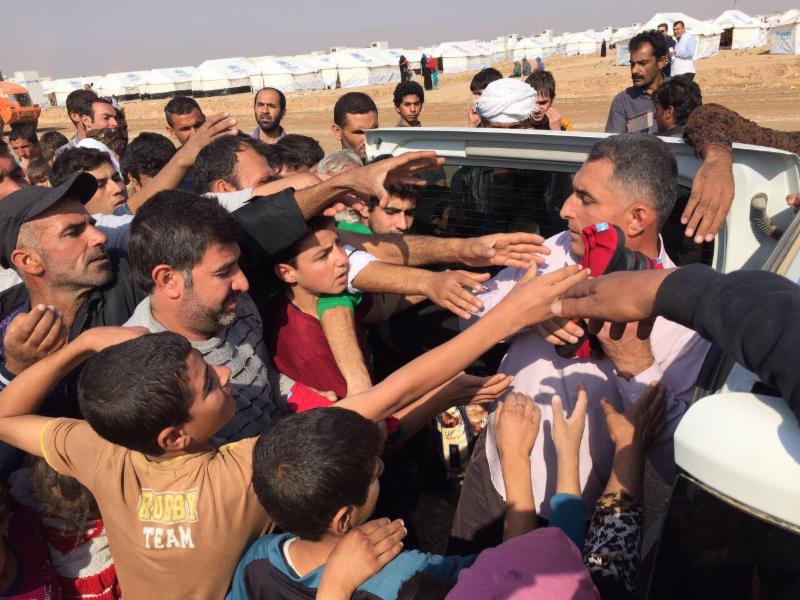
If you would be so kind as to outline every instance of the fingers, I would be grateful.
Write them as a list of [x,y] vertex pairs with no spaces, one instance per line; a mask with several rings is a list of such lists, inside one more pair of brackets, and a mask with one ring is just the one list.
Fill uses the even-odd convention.
[[637,337],[642,340],[649,338],[652,332],[655,320],[655,316],[650,318],[639,322],[637,326]]
[[627,327],[625,323],[611,323],[609,327],[609,337],[613,340],[621,340],[625,332]]
[[387,518],[379,518],[367,522],[360,526],[361,531],[365,534],[369,536],[370,535],[379,529],[384,527],[390,524],[392,522]]
[[607,424],[609,423],[609,420],[617,416],[620,416],[620,414],[611,402],[609,402],[607,398],[603,397],[600,401],[600,404],[605,416]]
[[551,404],[552,407],[554,434],[556,429],[561,430],[565,425],[565,418],[563,408],[563,402],[559,395],[552,395]]
[[52,307],[47,307],[42,313],[35,326],[28,337],[27,342],[34,346],[39,346],[49,333],[51,329],[58,321],[59,325],[61,320],[59,313]]
[[37,305],[26,314],[22,314],[12,321],[10,326],[15,331],[18,338],[23,341],[28,340],[34,330],[44,316],[48,308],[43,305]]
[[210,137],[212,138],[222,133],[227,133],[235,129],[237,122],[236,118],[231,117],[229,113],[223,112],[208,117],[204,125]]
[[556,345],[563,345],[567,343],[577,343],[583,334],[583,329],[577,324],[565,319],[550,319],[539,324],[547,333],[545,340]]
[[587,330],[589,334],[593,335],[597,335],[602,330],[605,325],[604,321],[594,319],[590,319],[587,323]]
[[59,349],[68,341],[68,330],[61,317],[59,316],[54,322],[47,334],[40,344],[41,349],[48,352],[54,351]]
[[[587,279],[590,274],[590,270],[579,265],[575,265],[550,273],[541,278],[552,285],[552,293],[559,296],[565,291],[574,285]],[[550,279],[548,278],[552,275],[557,276]]]
[[571,416],[570,417],[570,422],[575,422],[584,423],[586,419],[588,403],[588,396],[584,387],[583,384],[579,384],[577,391],[577,400]]

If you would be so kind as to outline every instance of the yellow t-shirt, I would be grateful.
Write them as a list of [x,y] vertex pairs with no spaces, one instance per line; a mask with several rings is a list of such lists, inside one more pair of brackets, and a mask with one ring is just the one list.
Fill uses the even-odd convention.
[[114,561],[124,597],[147,600],[156,598],[205,599],[224,598],[238,561],[254,539],[272,530],[272,522],[256,497],[251,484],[254,437],[224,446],[217,451],[206,451],[157,461],[104,440],[84,420],[54,419],[43,431],[41,445],[46,462],[58,472],[75,478],[90,490],[96,499],[105,524]]

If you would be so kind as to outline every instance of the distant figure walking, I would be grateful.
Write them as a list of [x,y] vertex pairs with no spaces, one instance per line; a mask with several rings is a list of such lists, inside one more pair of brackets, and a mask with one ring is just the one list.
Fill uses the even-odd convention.
[[428,64],[432,79],[433,89],[438,89],[439,85],[438,64],[436,59],[431,55],[428,59]]
[[514,62],[512,74],[509,76],[513,78],[520,77],[521,77],[522,71],[522,67],[520,61],[516,60]]
[[538,72],[546,70],[545,69],[545,65],[543,59],[540,57],[536,57],[536,69],[534,69]]
[[527,78],[527,77],[531,75],[532,71],[532,68],[530,63],[527,58],[528,57],[523,57],[522,62],[522,76]]
[[412,74],[410,68],[409,63],[407,59],[404,55],[401,55],[399,61],[399,68],[400,72],[401,82],[410,81],[412,78]]
[[605,39],[603,39],[601,46],[600,53],[601,57],[606,57],[607,55],[607,43]]
[[433,88],[431,71],[428,64],[428,57],[424,54],[422,54],[420,62],[421,72],[424,82],[424,89],[427,91]]

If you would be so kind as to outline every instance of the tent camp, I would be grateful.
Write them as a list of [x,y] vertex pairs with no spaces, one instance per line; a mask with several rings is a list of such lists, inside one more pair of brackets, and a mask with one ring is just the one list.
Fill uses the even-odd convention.
[[[694,36],[697,40],[697,47],[693,59],[699,60],[713,56],[719,53],[720,40],[722,28],[712,23],[707,23],[691,17],[682,13],[672,12],[674,13],[657,13],[640,27],[635,32],[656,29],[660,23],[666,23],[671,31],[675,21],[683,21],[687,33]],[[616,43],[617,49],[616,66],[628,66],[630,62],[628,44],[634,33],[627,39],[619,39]]]
[[521,39],[516,42],[511,50],[511,56],[513,60],[521,60],[525,58],[531,59],[544,56],[544,44],[541,42],[531,37],[527,37]]
[[272,87],[285,92],[320,89],[324,87],[320,70],[316,67],[300,58],[292,57],[274,57],[262,59],[254,63],[250,78],[252,89],[256,91],[264,87]]
[[193,96],[198,97],[221,95],[252,91],[249,77],[252,70],[252,64],[244,58],[233,58],[231,59],[216,59],[203,62],[194,70],[191,86]]
[[313,65],[320,73],[324,87],[331,89],[339,87],[344,88],[357,87],[399,81],[399,71],[394,57],[382,50],[369,48],[371,49],[339,49],[335,53],[313,56],[309,57]]
[[797,11],[793,11],[784,16],[784,19],[778,22],[778,24],[771,28],[769,32],[770,40],[770,54],[791,54],[796,55],[800,54],[800,15]]
[[145,83],[149,73],[146,71],[132,71],[128,72],[112,73],[105,76],[100,84],[95,84],[95,89],[99,95],[109,97],[113,96],[120,100],[127,100],[138,99],[140,95],[140,86]]
[[491,54],[484,49],[482,49],[471,42],[445,42],[432,50],[433,55],[442,58],[442,72],[446,74],[451,73],[457,73],[469,71],[476,71],[491,66]]
[[712,22],[723,30],[721,37],[721,47],[735,49],[756,48],[766,45],[768,40],[766,24],[738,10],[726,10]]
[[154,69],[148,72],[145,78],[145,82],[139,88],[140,93],[143,98],[165,98],[183,94],[190,94],[192,90],[192,81],[194,78],[195,67],[177,67],[173,68]]
[[91,85],[96,92],[99,89],[104,79],[102,76],[92,76],[88,77],[79,77],[54,80],[48,85],[49,93],[55,95],[55,101],[57,106],[61,106],[65,105],[67,96],[73,91],[80,89],[84,89],[85,85]]

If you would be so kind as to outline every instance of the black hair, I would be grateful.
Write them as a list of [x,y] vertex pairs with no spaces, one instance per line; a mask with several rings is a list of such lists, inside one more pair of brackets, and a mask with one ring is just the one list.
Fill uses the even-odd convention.
[[305,242],[318,231],[331,228],[335,225],[335,221],[333,217],[318,215],[309,219],[306,223],[308,231],[299,239],[282,251],[273,256],[273,264],[276,265],[280,263],[284,263],[296,267],[296,257],[303,251]]
[[334,123],[341,128],[345,125],[346,114],[366,114],[370,112],[378,112],[377,106],[370,96],[361,92],[348,92],[340,97],[337,101],[334,107]]
[[132,278],[138,286],[149,294],[155,285],[152,279],[152,271],[158,265],[167,264],[182,274],[191,286],[191,271],[202,259],[209,246],[214,243],[229,244],[238,242],[240,232],[236,220],[214,199],[179,190],[170,190],[157,193],[138,210],[131,224],[128,252]]
[[170,127],[174,126],[172,119],[173,115],[185,115],[189,114],[196,109],[202,111],[198,103],[193,98],[186,96],[176,95],[164,106],[165,117],[167,122]]
[[503,78],[502,74],[496,69],[492,67],[488,67],[483,69],[474,75],[470,83],[470,91],[473,93],[481,92],[492,82]]
[[531,86],[538,94],[541,93],[545,94],[550,100],[554,100],[556,96],[556,85],[554,77],[550,71],[543,70],[534,72],[526,78],[525,83]]
[[10,150],[8,145],[1,137],[0,140],[0,155],[6,155],[10,154]]
[[258,498],[280,528],[305,540],[317,541],[322,538],[334,516],[343,507],[364,505],[384,443],[383,435],[376,424],[353,411],[332,407],[291,414],[273,423],[259,437],[253,450],[253,487]]
[[278,171],[285,168],[293,171],[306,166],[305,161],[302,156],[293,149],[287,146],[283,146],[275,144],[269,148],[269,152],[266,154],[267,160],[272,168]]
[[85,89],[79,89],[72,92],[66,97],[66,107],[68,114],[76,113],[80,116],[92,116],[92,103],[98,100],[98,96],[94,91]]
[[693,110],[702,105],[702,95],[699,85],[684,75],[678,75],[664,82],[658,89],[654,95],[654,99],[661,107],[665,109],[672,105],[675,112],[675,116],[676,120],[679,125],[684,125],[693,111]]
[[121,163],[121,169],[124,175],[131,177],[140,182],[142,175],[153,177],[170,161],[176,152],[174,144],[166,137],[160,134],[144,132],[138,135],[133,141],[128,144]]
[[12,127],[8,137],[10,142],[17,140],[24,140],[36,145],[38,145],[39,141],[37,136],[36,129],[33,125],[25,124],[13,126]]
[[48,161],[52,161],[56,151],[61,147],[69,143],[68,139],[64,135],[57,131],[47,131],[40,137],[39,141],[42,152],[42,156]]
[[213,183],[218,180],[223,180],[238,189],[240,185],[237,174],[237,154],[243,151],[248,147],[252,148],[264,156],[269,158],[270,152],[264,148],[264,143],[243,134],[220,137],[202,149],[198,154],[193,167],[194,192],[201,194],[209,192]]
[[158,436],[165,428],[181,426],[189,420],[189,410],[193,400],[187,377],[187,360],[193,348],[184,337],[172,332],[162,332],[142,336],[105,349],[84,363],[78,383],[78,394],[81,413],[95,432],[107,441],[135,451],[154,456],[162,454],[163,450],[158,443]]
[[405,96],[414,95],[418,97],[421,104],[425,102],[424,91],[421,85],[417,81],[409,80],[399,83],[395,88],[393,94],[393,102],[395,107],[399,107],[401,104]]
[[312,137],[298,134],[289,134],[281,138],[275,146],[288,148],[296,154],[300,156],[304,165],[310,169],[324,158],[325,153],[318,141]]
[[258,96],[261,92],[266,90],[276,92],[279,98],[279,107],[282,113],[286,108],[286,98],[284,93],[280,90],[276,88],[272,87],[264,87],[257,92],[254,97],[254,107]]
[[117,114],[116,108],[113,105],[110,99],[105,97],[96,97],[92,102],[92,111],[89,116],[93,119],[91,120],[94,121],[94,111],[93,104],[97,103],[101,103],[105,104],[109,106],[113,109],[115,113],[115,118]]
[[[408,184],[392,184],[387,186],[386,187],[387,193],[391,196],[403,199],[412,200],[417,203],[420,201],[424,187],[420,186]],[[378,198],[374,196],[370,198],[369,205],[369,210],[372,211],[378,204]]]
[[636,133],[626,133],[605,138],[593,146],[586,160],[588,162],[604,159],[609,160],[613,166],[612,179],[622,186],[631,199],[645,195],[656,211],[659,229],[664,224],[675,206],[677,194],[677,163],[667,144],[655,135]]
[[629,52],[632,54],[640,48],[644,44],[650,44],[652,48],[656,61],[668,55],[668,49],[666,39],[664,35],[655,30],[648,30],[639,33],[632,38],[629,43]]
[[663,22],[664,23],[660,23],[657,25],[657,29],[663,27],[668,31],[670,30],[669,26],[667,23]]
[[74,175],[79,173],[93,170],[105,163],[113,164],[109,154],[94,148],[82,147],[77,147],[73,148],[69,148],[58,154],[52,165],[49,178],[52,186],[54,187],[59,185]]
[[678,20],[673,23],[673,28],[679,24],[685,27],[685,23],[681,20]]

